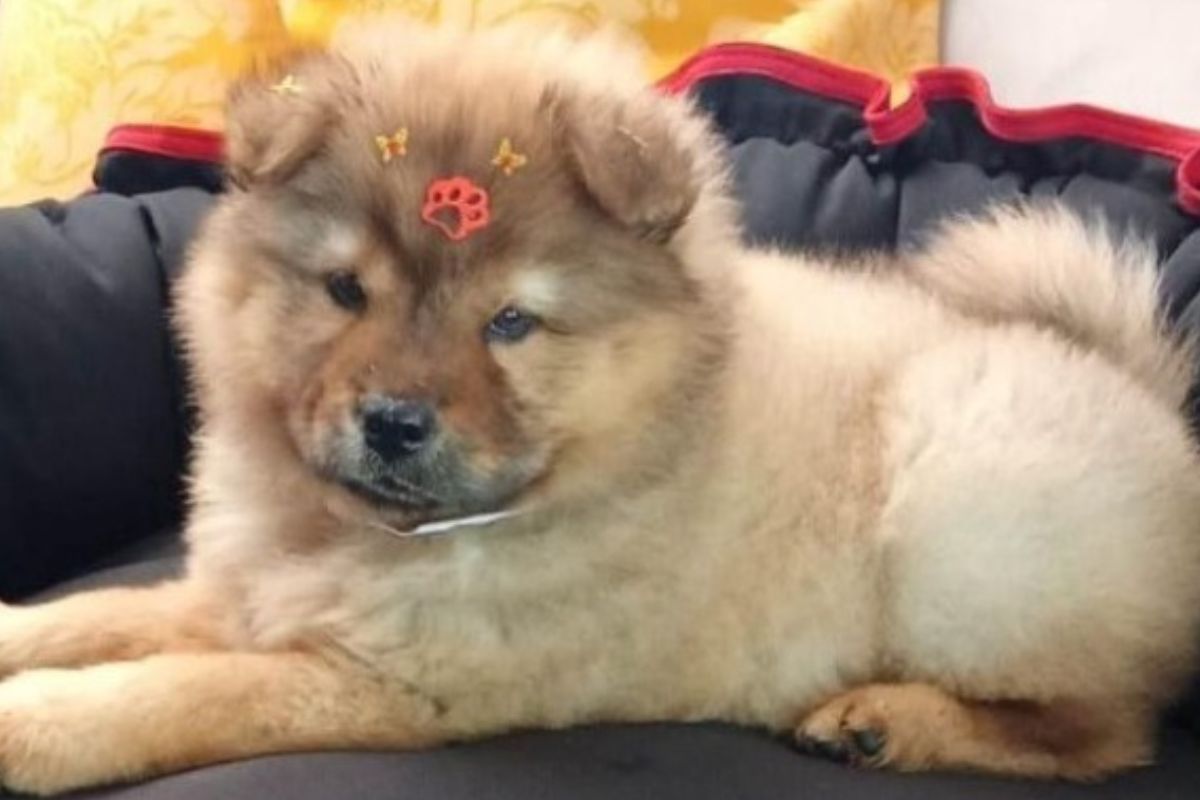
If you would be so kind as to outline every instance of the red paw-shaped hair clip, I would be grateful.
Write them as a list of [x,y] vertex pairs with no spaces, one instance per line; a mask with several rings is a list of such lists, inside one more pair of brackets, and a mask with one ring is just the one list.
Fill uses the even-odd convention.
[[490,223],[490,206],[487,192],[466,177],[456,177],[434,180],[428,185],[421,215],[422,220],[438,229],[451,241],[462,241]]

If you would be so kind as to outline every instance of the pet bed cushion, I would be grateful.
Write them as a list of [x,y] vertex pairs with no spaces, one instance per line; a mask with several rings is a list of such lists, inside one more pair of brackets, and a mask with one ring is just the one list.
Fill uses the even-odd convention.
[[888,83],[871,75],[762,45],[732,44],[706,49],[662,83],[668,91],[690,92],[713,117],[730,144],[748,239],[758,244],[845,250],[908,247],[918,242],[930,225],[952,214],[966,214],[996,202],[1021,198],[1056,198],[1085,215],[1099,214],[1118,232],[1136,233],[1155,242],[1162,258],[1162,298],[1171,319],[1191,333],[1200,331],[1200,132],[1082,105],[1026,111],[1003,108],[992,101],[986,81],[976,73],[958,68],[934,68],[915,73],[912,97],[892,108]]
[[198,219],[213,197],[199,188],[181,187],[131,198],[105,192],[64,204],[53,201],[0,211],[0,599],[11,600],[98,560],[118,547],[177,520],[185,436],[180,366],[167,331],[167,289]]

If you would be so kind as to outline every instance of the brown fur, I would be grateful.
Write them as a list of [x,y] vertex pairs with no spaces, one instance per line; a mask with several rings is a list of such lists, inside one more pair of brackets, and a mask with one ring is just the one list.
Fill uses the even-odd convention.
[[[229,160],[236,185],[207,223],[177,296],[202,422],[193,469],[187,576],[153,589],[108,591],[0,612],[0,784],[43,794],[256,755],[313,748],[422,747],[513,730],[607,721],[720,719],[795,734],[808,749],[874,766],[965,769],[1089,780],[1147,760],[1153,715],[1181,685],[1192,663],[1200,604],[1200,470],[1178,407],[1188,354],[1160,334],[1150,255],[1052,209],[1005,211],[948,229],[901,274],[743,249],[714,136],[686,101],[658,96],[610,46],[537,32],[457,33],[385,28],[247,80],[230,95]],[[365,444],[363,404],[376,397],[421,401],[436,412],[437,434],[416,458],[384,461]],[[491,194],[492,224],[453,244],[418,214],[430,180],[466,176]],[[414,525],[499,509],[520,512],[485,529],[406,539]],[[529,310],[541,323],[521,342],[490,341],[488,320],[508,305]],[[529,160],[509,177],[490,165],[504,136]],[[339,306],[327,283],[353,272],[366,302]],[[374,141],[407,127],[408,155],[384,164]],[[290,72],[301,92],[276,93],[270,85]]]

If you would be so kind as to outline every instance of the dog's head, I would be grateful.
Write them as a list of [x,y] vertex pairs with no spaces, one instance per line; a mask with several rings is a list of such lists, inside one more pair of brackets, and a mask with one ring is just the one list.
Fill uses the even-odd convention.
[[[341,51],[306,54],[234,88],[229,105],[228,166],[234,187],[201,239],[182,297],[182,312],[208,423],[218,427],[225,416],[274,430],[323,491],[352,495],[370,511],[407,523],[497,509],[540,491],[545,497],[591,491],[631,477],[667,448],[702,381],[722,325],[720,309],[693,264],[707,241],[724,242],[729,230],[709,136],[686,105],[630,80],[597,77],[615,68],[608,48],[508,33],[463,35],[398,29],[351,39]],[[702,221],[695,217],[706,207],[708,232],[688,236]]]

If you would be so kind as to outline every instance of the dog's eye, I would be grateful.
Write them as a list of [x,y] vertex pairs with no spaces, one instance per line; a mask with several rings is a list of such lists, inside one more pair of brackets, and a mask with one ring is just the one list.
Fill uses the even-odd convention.
[[497,342],[516,342],[526,337],[538,324],[538,319],[512,306],[507,306],[494,316],[485,330],[485,338],[490,341]]
[[367,302],[367,296],[357,276],[352,272],[342,270],[330,274],[326,279],[326,289],[331,299],[339,306],[345,309],[356,312],[364,309]]

